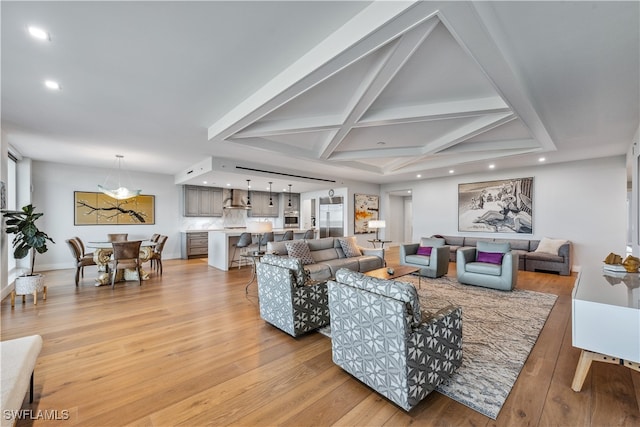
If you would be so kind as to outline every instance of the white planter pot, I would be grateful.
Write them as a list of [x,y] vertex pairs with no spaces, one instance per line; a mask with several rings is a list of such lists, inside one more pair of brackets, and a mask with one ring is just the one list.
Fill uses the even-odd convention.
[[15,293],[18,295],[23,295],[34,294],[34,292],[43,292],[44,288],[44,275],[40,274],[35,274],[30,276],[26,275],[17,277],[15,281]]

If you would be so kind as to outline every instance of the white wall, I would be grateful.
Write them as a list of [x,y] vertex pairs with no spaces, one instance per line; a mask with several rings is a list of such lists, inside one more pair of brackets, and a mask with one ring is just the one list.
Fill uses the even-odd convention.
[[[388,210],[390,206],[386,192],[410,187],[413,191],[413,241],[418,242],[420,237],[436,234],[451,235],[471,235],[479,237],[494,237],[539,239],[546,237],[567,239],[573,242],[573,266],[600,263],[609,252],[625,254],[627,221],[626,200],[626,170],[624,156],[591,160],[545,165],[536,167],[427,180],[384,185],[381,190],[382,208]],[[533,233],[525,235],[502,233],[458,233],[458,184],[521,177],[534,177],[533,210]],[[390,217],[386,211],[383,216]]]
[[127,232],[130,238],[139,239],[149,238],[154,233],[164,234],[169,237],[163,251],[163,259],[180,258],[180,225],[182,217],[180,201],[181,187],[174,184],[174,177],[170,175],[128,172],[135,186],[142,189],[142,194],[155,195],[155,225],[92,225],[74,226],[74,191],[97,191],[97,185],[103,183],[106,176],[110,171],[106,169],[92,168],[48,162],[33,161],[32,169],[33,195],[33,203],[39,213],[43,211],[44,215],[38,222],[39,228],[46,232],[57,244],[49,245],[49,252],[36,256],[36,270],[42,271],[51,269],[72,268],[74,264],[70,251],[64,240],[77,236],[86,241],[104,241],[108,233]]

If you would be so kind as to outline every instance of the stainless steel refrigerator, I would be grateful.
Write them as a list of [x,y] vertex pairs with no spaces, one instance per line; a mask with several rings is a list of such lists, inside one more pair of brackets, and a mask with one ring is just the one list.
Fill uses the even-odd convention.
[[340,237],[344,236],[344,216],[343,197],[321,197],[319,200],[319,229],[320,237]]

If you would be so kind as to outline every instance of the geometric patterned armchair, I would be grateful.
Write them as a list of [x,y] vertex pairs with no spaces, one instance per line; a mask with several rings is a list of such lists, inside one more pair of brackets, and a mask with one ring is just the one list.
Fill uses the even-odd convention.
[[287,333],[295,337],[329,324],[329,315],[327,289],[327,282],[315,282],[310,280],[299,259],[273,255],[265,255],[257,266],[257,273],[260,313],[261,318]]
[[460,307],[448,306],[429,316],[422,316],[416,291],[413,285],[397,281],[378,279],[341,268],[336,274],[336,278],[328,283],[331,324],[332,355],[334,363],[408,412],[440,384],[451,376],[462,363],[462,312]]

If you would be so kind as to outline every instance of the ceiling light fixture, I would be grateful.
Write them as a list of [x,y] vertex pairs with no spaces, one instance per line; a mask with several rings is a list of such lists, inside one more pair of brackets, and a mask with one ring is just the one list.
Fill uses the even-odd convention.
[[51,80],[45,80],[44,85],[48,88],[52,90],[60,90],[61,88],[58,82]]
[[103,193],[115,199],[119,200],[123,200],[131,198],[138,196],[141,192],[141,190],[131,190],[127,188],[122,186],[121,182],[121,178],[122,164],[124,156],[122,155],[116,155],[117,172],[118,176],[117,181],[117,188],[111,189],[115,186],[109,186],[109,179],[111,175],[110,172],[107,176],[105,180],[104,185],[98,185],[98,189]]
[[273,206],[272,196],[271,192],[272,182],[269,182],[269,207],[273,207],[274,205]]
[[288,184],[289,190],[288,207],[290,208],[292,207],[291,198],[291,192],[292,184]]
[[50,41],[50,37],[48,32],[38,27],[33,26],[29,26],[28,29],[29,34],[33,37],[40,40]]
[[251,207],[250,190],[251,186],[250,185],[250,181],[251,180],[247,179],[247,202],[246,206],[249,207]]

